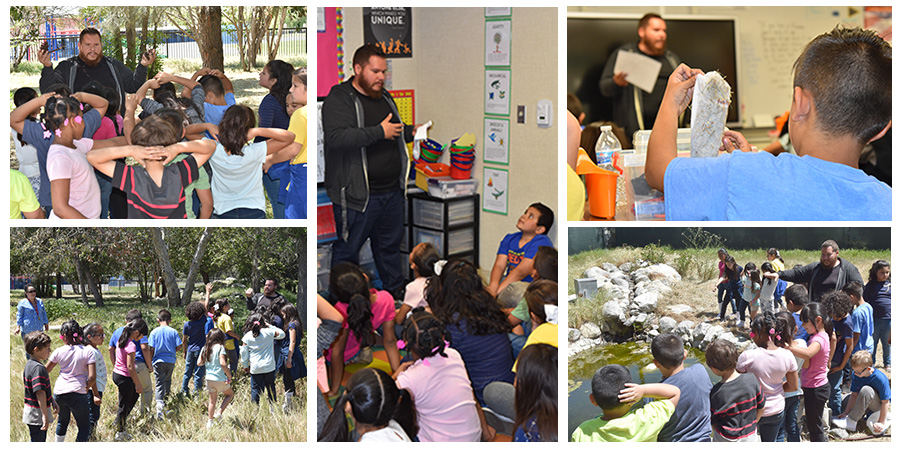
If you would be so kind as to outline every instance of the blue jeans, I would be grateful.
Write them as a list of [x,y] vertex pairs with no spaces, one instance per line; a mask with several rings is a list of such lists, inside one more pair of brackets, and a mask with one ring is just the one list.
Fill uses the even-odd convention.
[[385,193],[370,194],[366,212],[362,212],[351,209],[346,209],[347,219],[348,237],[346,241],[342,238],[343,228],[343,208],[336,203],[332,204],[338,238],[333,245],[332,266],[342,262],[350,262],[359,266],[359,253],[367,238],[371,239],[371,247],[376,267],[384,289],[395,295],[403,285],[402,267],[405,263],[399,249],[401,245],[403,232],[403,219],[405,198],[401,189]]
[[797,395],[792,397],[785,398],[784,420],[782,423],[782,428],[779,434],[785,435],[788,442],[801,442],[800,436],[799,417],[799,408],[801,396]]
[[266,218],[264,210],[253,209],[249,208],[236,208],[220,214],[213,215],[213,218],[218,219],[264,219]]
[[240,360],[239,349],[238,344],[235,344],[235,348],[231,350],[226,350],[228,356],[229,362],[229,368],[233,376],[237,372],[238,364]]
[[202,388],[205,374],[205,365],[200,367],[197,363],[201,354],[200,351],[188,351],[185,364],[186,366],[182,382],[182,392],[189,395],[189,382],[192,377],[193,379],[195,392],[199,392]]
[[883,352],[882,358],[884,366],[888,367],[891,366],[891,351],[889,342],[891,329],[891,319],[876,319],[874,321],[874,328],[873,335],[874,345],[872,357],[874,362],[880,340],[881,341]]
[[841,403],[842,405],[841,387],[843,376],[842,370],[827,375],[830,390],[829,394],[828,405],[833,415],[841,414]]
[[720,319],[724,319],[728,303],[731,303],[732,312],[736,314],[737,311],[735,298],[740,299],[743,286],[741,280],[737,280],[733,281],[728,281],[718,286],[721,288],[724,286],[724,296],[719,305],[720,309]]
[[758,433],[762,442],[784,442],[785,440],[783,424],[784,424],[785,413],[783,412],[770,416],[761,417],[757,425]]
[[275,402],[277,399],[275,389],[275,379],[276,371],[257,374],[251,374],[251,399],[253,403],[258,404],[260,400],[260,392],[264,389],[266,390],[267,396],[270,402]]
[[88,400],[87,394],[75,393],[68,393],[54,396],[59,407],[59,416],[56,431],[57,435],[62,436],[66,435],[67,430],[71,417],[74,416],[78,429],[78,433],[76,439],[77,442],[86,442],[90,434],[90,409],[89,405],[92,400]]
[[274,219],[284,219],[285,204],[278,201],[278,197],[281,186],[281,178],[272,178],[269,173],[263,173],[262,182],[267,196],[272,207]]
[[[90,431],[92,434],[96,426],[99,421],[100,415],[101,405],[98,405],[93,402],[92,395],[89,390],[88,399],[90,403],[90,415],[89,413],[90,421]],[[102,400],[103,396],[103,392],[98,390],[98,395]]]

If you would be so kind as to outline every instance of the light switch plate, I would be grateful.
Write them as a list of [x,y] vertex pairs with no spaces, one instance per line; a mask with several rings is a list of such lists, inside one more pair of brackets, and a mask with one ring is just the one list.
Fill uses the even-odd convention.
[[526,106],[524,105],[518,105],[517,108],[517,123],[523,124],[526,123]]

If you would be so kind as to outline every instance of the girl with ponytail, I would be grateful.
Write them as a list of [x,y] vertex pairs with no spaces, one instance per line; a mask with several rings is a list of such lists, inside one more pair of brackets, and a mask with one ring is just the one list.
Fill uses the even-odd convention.
[[115,437],[117,441],[130,439],[130,434],[125,431],[125,424],[128,416],[134,407],[138,399],[138,395],[142,393],[145,387],[141,384],[135,363],[135,356],[137,349],[134,341],[139,341],[148,334],[148,326],[142,318],[135,318],[124,327],[115,348],[115,364],[113,372],[113,380],[118,388],[118,405],[116,419],[116,427],[117,431]]
[[742,373],[753,373],[759,380],[766,401],[762,416],[758,423],[758,431],[762,442],[784,442],[785,388],[789,392],[795,391],[799,383],[797,362],[792,353],[787,349],[793,338],[788,322],[783,319],[778,319],[771,310],[758,314],[751,324],[751,337],[758,348],[745,351],[738,358],[736,370]]
[[416,308],[405,322],[400,346],[406,349],[412,361],[403,363],[394,375],[400,388],[409,390],[416,402],[416,409],[419,427],[418,438],[424,442],[445,442],[449,441],[476,442],[482,439],[490,440],[495,432],[485,421],[483,411],[475,399],[466,368],[460,353],[451,347],[451,338],[440,321],[422,308]]
[[331,297],[336,301],[334,305],[344,319],[341,331],[325,358],[331,363],[330,385],[331,391],[327,394],[332,397],[337,395],[343,376],[345,364],[360,362],[365,363],[372,362],[372,346],[377,344],[374,330],[382,328],[383,343],[392,371],[397,369],[400,363],[400,358],[393,322],[395,314],[393,297],[386,291],[370,291],[367,278],[357,266],[351,263],[339,263],[333,267],[330,276]]
[[813,302],[806,305],[799,313],[803,328],[808,332],[809,336],[806,347],[790,345],[789,350],[795,355],[808,361],[800,375],[801,385],[809,435],[809,441],[814,442],[823,442],[827,441],[822,415],[830,392],[830,387],[827,376],[830,355],[834,352],[835,342],[831,320],[822,304]]
[[88,389],[94,388],[96,377],[96,362],[95,355],[92,349],[83,347],[83,330],[75,320],[69,320],[62,324],[60,331],[64,346],[57,349],[50,355],[46,369],[49,374],[58,364],[60,368],[60,373],[54,385],[53,395],[55,403],[59,404],[58,419],[56,430],[56,442],[64,442],[70,419],[74,415],[78,429],[76,441],[81,442],[86,442],[90,434],[90,406],[93,402],[93,397],[88,394]]
[[325,423],[318,437],[319,442],[345,442],[350,440],[349,429],[346,417],[348,412],[354,423],[360,442],[411,442],[411,438],[417,435],[416,413],[411,394],[406,389],[399,389],[390,375],[378,369],[372,368],[365,368],[353,374],[348,383],[347,391],[341,396]]
[[254,403],[259,404],[260,393],[264,388],[267,392],[267,397],[271,403],[277,400],[275,389],[276,362],[274,352],[274,341],[284,339],[286,333],[279,328],[269,324],[261,313],[254,313],[248,317],[243,330],[245,334],[242,339],[244,344],[240,353],[242,365],[245,372],[251,373],[251,399]]
[[428,278],[435,276],[435,268],[442,266],[441,260],[436,248],[431,243],[423,242],[415,246],[409,254],[409,260],[410,268],[414,276],[414,280],[407,284],[404,296],[404,300],[395,317],[395,323],[402,326],[411,310],[418,307],[429,307],[425,299],[425,289]]

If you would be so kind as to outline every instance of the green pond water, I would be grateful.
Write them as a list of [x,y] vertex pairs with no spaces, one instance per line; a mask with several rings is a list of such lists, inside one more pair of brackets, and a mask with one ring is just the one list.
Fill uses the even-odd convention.
[[[661,374],[652,363],[649,343],[624,343],[622,344],[606,344],[580,353],[569,360],[568,403],[568,437],[582,422],[596,417],[602,413],[601,409],[591,404],[589,397],[591,390],[591,379],[596,370],[608,364],[619,364],[625,366],[631,371],[632,379],[639,384],[660,382],[662,378]],[[706,362],[702,351],[690,349],[685,363],[686,367]],[[719,378],[706,368],[711,380],[716,383]]]

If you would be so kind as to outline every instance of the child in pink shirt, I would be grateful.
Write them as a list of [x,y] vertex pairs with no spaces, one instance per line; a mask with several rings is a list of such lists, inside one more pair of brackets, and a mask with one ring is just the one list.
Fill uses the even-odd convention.
[[800,317],[804,328],[810,335],[807,348],[798,347],[793,345],[787,348],[795,355],[809,361],[808,368],[801,371],[800,377],[804,398],[804,404],[811,442],[823,442],[827,440],[822,419],[822,414],[830,393],[830,386],[827,378],[828,364],[832,348],[833,331],[831,322],[822,305],[818,303],[810,303],[801,310]]
[[404,326],[402,346],[407,349],[414,361],[404,363],[394,374],[398,388],[409,390],[412,395],[418,418],[420,442],[474,442],[493,439],[494,431],[485,421],[483,412],[476,400],[462,358],[456,350],[452,349],[447,341],[449,334],[445,332],[442,324],[432,315],[421,310],[415,310]]

